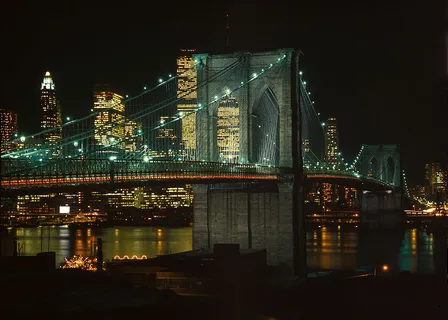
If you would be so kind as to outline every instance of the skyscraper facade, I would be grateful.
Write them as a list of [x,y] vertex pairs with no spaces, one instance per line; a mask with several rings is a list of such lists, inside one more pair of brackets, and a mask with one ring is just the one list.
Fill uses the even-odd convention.
[[337,123],[336,118],[329,118],[326,123],[325,151],[325,163],[332,168],[336,169],[340,167],[338,140]]
[[427,181],[427,194],[430,198],[441,197],[439,196],[445,197],[447,192],[447,175],[448,175],[447,171],[442,167],[441,163],[436,162],[432,163],[426,164],[426,173],[425,177]]
[[134,152],[141,146],[142,142],[142,137],[144,136],[141,135],[142,129],[142,123],[139,121],[132,121],[130,120],[125,123],[124,127],[124,131],[125,143],[124,144],[126,153],[127,152]]
[[[41,87],[40,102],[41,100],[41,128],[46,131],[44,134],[44,143],[51,145],[62,139],[62,122],[61,107],[56,97],[56,92],[55,85],[51,76],[50,72],[46,71]],[[52,150],[52,156],[56,157],[60,155],[62,149],[58,148]]]
[[1,153],[7,152],[7,151],[12,149],[16,146],[13,144],[3,145],[6,143],[14,139],[18,132],[17,117],[17,113],[14,112],[8,109],[0,109],[0,135],[1,149]]
[[[196,109],[197,101],[197,93],[196,89],[197,83],[197,71],[195,66],[195,62],[192,56],[196,51],[195,49],[182,49],[180,54],[177,59],[177,73],[178,81],[177,98],[180,99],[177,105],[177,113],[181,116],[190,112]],[[182,142],[184,158],[190,160],[195,160],[196,148],[196,113],[192,113],[182,119]]]
[[122,141],[125,135],[125,125],[124,127],[125,117],[124,113],[125,109],[125,106],[122,102],[124,97],[116,93],[112,92],[103,86],[96,86],[94,94],[94,111],[99,113],[94,120],[94,130],[95,142],[97,147],[109,147],[106,152],[110,152],[123,149],[126,147],[123,143],[117,144],[117,141]]
[[218,107],[217,128],[217,142],[219,161],[231,163],[237,163],[239,159],[240,146],[239,125],[239,108],[237,100],[235,98],[228,96],[227,98],[221,100]]
[[168,123],[177,117],[160,116],[160,124],[166,124],[166,126],[159,128],[156,132],[155,138],[150,151],[149,152],[151,157],[156,158],[172,158],[178,156],[182,152],[177,148],[179,148],[178,141],[175,131],[175,123]]

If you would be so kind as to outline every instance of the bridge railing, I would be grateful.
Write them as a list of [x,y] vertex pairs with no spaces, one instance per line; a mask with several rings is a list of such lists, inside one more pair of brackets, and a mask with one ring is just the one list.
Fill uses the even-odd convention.
[[182,179],[190,180],[213,179],[256,179],[274,179],[285,171],[282,168],[249,164],[238,164],[211,162],[185,161],[158,161],[120,160],[113,161],[105,159],[96,160],[83,159],[48,160],[44,162],[37,162],[26,159],[5,159],[1,164],[2,179],[1,183],[2,187],[24,187],[28,185],[82,184],[126,181]]
[[[21,187],[29,185],[46,185],[65,184],[98,183],[126,181],[182,179],[192,180],[209,179],[236,179],[241,178],[274,179],[279,176],[289,173],[291,169],[253,164],[238,164],[214,162],[190,161],[157,160],[145,161],[128,159],[112,161],[108,159],[66,159],[48,160],[41,162],[28,159],[1,159],[1,187]],[[367,181],[386,186],[394,187],[392,184],[348,170],[305,168],[304,172],[306,175],[319,174],[344,178],[350,177],[354,179]]]
[[344,178],[350,177],[354,179],[367,181],[370,182],[393,188],[395,187],[394,185],[388,182],[378,179],[369,176],[363,175],[357,172],[349,170],[333,169],[319,168],[315,168],[309,169],[305,168],[304,171],[305,174],[314,174],[312,175],[318,174],[332,176],[340,176],[341,178],[346,177]]

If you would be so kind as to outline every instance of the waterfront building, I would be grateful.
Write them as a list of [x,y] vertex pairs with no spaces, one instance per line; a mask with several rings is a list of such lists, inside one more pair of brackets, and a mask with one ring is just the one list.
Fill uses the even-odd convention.
[[123,188],[107,193],[92,192],[90,206],[106,205],[111,209],[117,209],[129,207],[146,210],[151,209],[162,209],[186,207],[190,207],[193,200],[192,185],[184,185],[186,186],[161,188],[153,187]]
[[78,192],[73,194],[69,193],[54,193],[44,194],[26,195],[18,196],[17,199],[16,211],[18,215],[33,215],[37,216],[42,215],[59,215],[61,206],[66,206],[74,209],[69,212],[72,213],[77,212],[83,200],[83,192]]

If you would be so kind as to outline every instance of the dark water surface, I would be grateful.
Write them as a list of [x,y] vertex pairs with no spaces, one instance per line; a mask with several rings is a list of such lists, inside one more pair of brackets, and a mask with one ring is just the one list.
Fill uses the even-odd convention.
[[[346,226],[320,227],[316,227],[307,231],[307,264],[310,269],[355,269],[370,268],[387,264],[390,270],[398,271],[407,270],[412,272],[435,273],[445,273],[446,253],[444,235],[429,233],[422,229],[404,229],[400,231],[372,231],[360,230],[354,226]],[[134,255],[152,257],[191,250],[192,246],[192,227],[175,228],[171,227],[144,227],[124,226],[104,228],[96,228],[74,229],[62,226],[48,227],[8,229],[6,239],[2,243],[2,254],[10,254],[12,236],[17,236],[21,250],[20,254],[29,255],[34,255],[42,251],[55,251],[57,264],[73,254],[84,255],[92,255],[98,238],[103,238],[103,250],[105,259],[111,259],[115,256]]]

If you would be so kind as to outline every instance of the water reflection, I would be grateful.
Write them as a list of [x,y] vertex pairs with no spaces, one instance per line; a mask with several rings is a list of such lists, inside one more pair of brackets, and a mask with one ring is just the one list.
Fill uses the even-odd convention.
[[[407,270],[414,272],[441,273],[445,272],[446,252],[443,235],[428,233],[422,229],[408,229],[389,231],[368,231],[343,225],[322,227],[309,230],[306,235],[307,249],[307,264],[310,269],[350,269],[369,268],[387,264],[391,271]],[[25,229],[21,228],[8,230],[9,244],[15,234],[22,248],[21,254],[34,255],[42,251],[55,251],[58,265],[66,257],[74,254],[89,255],[95,254],[95,249],[98,238],[103,238],[103,251],[105,259],[111,259],[116,255],[123,256],[144,255],[151,257],[172,253],[187,251],[192,249],[192,228],[130,227],[123,227],[112,228],[72,229],[61,227],[52,228],[44,227]],[[2,253],[7,254],[12,254],[12,248],[5,240],[2,244]]]
[[[8,241],[4,241],[11,243],[12,236],[17,236],[19,244],[23,245],[24,250],[20,254],[33,255],[43,251],[55,251],[57,264],[63,261],[64,258],[75,254],[86,256],[95,254],[97,239],[102,237],[103,241],[103,253],[105,259],[111,259],[116,255],[122,256],[145,255],[149,257],[192,250],[192,228],[186,228],[121,227],[112,228],[84,229],[72,229],[61,227],[52,228],[44,227],[38,228],[29,228],[25,229],[21,228],[8,230]],[[5,246],[4,254],[11,254],[11,250]]]
[[[387,264],[390,270],[397,271],[407,270],[412,272],[439,273],[443,272],[444,261],[446,261],[446,252],[441,249],[436,253],[434,249],[435,235],[427,232],[423,229],[383,230],[370,231],[347,227],[335,226],[318,228],[307,233],[307,264],[310,269],[352,269],[370,268]],[[441,235],[437,241],[439,247],[443,247],[443,238]]]

